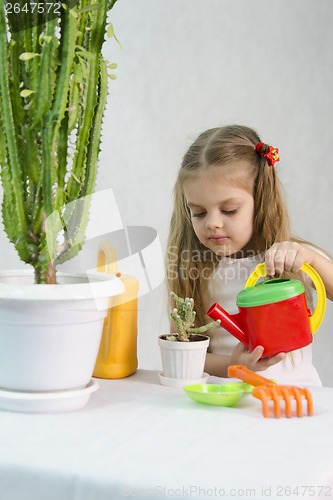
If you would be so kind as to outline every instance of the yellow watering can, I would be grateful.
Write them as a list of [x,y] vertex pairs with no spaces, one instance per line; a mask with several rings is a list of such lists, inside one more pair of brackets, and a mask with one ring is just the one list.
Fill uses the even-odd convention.
[[113,274],[120,278],[124,286],[125,292],[110,299],[110,306],[104,322],[102,337],[96,363],[93,374],[94,377],[109,379],[115,379],[127,377],[135,372],[138,366],[137,351],[137,347],[138,293],[139,283],[137,279],[131,276],[120,273],[117,268],[116,254],[114,248],[111,243],[107,241],[103,241],[98,247],[97,271]]

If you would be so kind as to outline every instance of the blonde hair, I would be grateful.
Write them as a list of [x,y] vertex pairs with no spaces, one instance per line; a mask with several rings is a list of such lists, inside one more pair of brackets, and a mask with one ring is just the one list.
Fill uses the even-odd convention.
[[[252,193],[254,201],[253,239],[255,252],[263,253],[276,242],[289,240],[300,241],[291,236],[290,221],[281,185],[275,168],[268,165],[267,160],[257,153],[256,146],[261,140],[257,133],[247,126],[231,125],[207,130],[200,135],[189,148],[183,158],[174,189],[174,207],[171,219],[167,253],[167,280],[169,291],[174,291],[177,295],[193,297],[197,314],[195,324],[202,324],[206,322],[203,297],[206,293],[210,274],[220,259],[199,241],[193,229],[191,218],[183,190],[184,182],[189,179],[209,175],[211,171],[220,173],[237,185]],[[304,282],[303,273],[296,273],[298,279]],[[235,162],[243,161],[239,169]],[[284,273],[285,277],[290,277],[291,273]],[[304,284],[308,290],[309,284]],[[264,143],[263,148],[268,147]]]

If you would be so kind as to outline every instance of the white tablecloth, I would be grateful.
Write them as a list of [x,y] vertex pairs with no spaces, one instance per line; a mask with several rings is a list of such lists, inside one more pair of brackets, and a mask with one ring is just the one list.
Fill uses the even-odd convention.
[[58,414],[33,414],[0,412],[0,500],[105,500],[129,498],[202,498],[319,498],[323,500],[333,497],[333,388],[313,388],[315,417],[263,419],[260,402],[247,394],[235,408],[215,407],[198,404],[187,398],[182,389],[175,389],[159,385],[158,372],[140,370],[131,377],[119,380],[97,380],[101,388],[92,395],[87,406],[77,411]]

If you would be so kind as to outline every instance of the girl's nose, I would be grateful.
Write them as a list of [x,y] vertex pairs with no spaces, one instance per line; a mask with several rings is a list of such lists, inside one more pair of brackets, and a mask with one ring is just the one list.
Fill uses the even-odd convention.
[[223,217],[220,215],[222,214],[212,214],[208,216],[207,215],[206,224],[208,229],[212,229],[221,228],[223,227]]

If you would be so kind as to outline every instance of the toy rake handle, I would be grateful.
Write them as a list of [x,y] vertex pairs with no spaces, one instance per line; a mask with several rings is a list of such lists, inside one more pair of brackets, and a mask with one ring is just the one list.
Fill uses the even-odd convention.
[[228,368],[228,376],[238,378],[251,385],[256,386],[272,386],[277,384],[271,380],[259,375],[255,372],[249,369],[243,365],[230,365]]
[[[319,274],[308,264],[304,263],[300,269],[306,273],[311,279],[316,289],[318,298],[316,307],[314,312],[309,318],[311,333],[314,334],[319,328],[324,317],[325,312],[326,308],[326,292],[325,287],[321,278]],[[254,286],[260,277],[265,277],[267,274],[265,263],[262,263],[257,265],[257,266],[248,279],[246,283],[245,288],[250,286]]]

